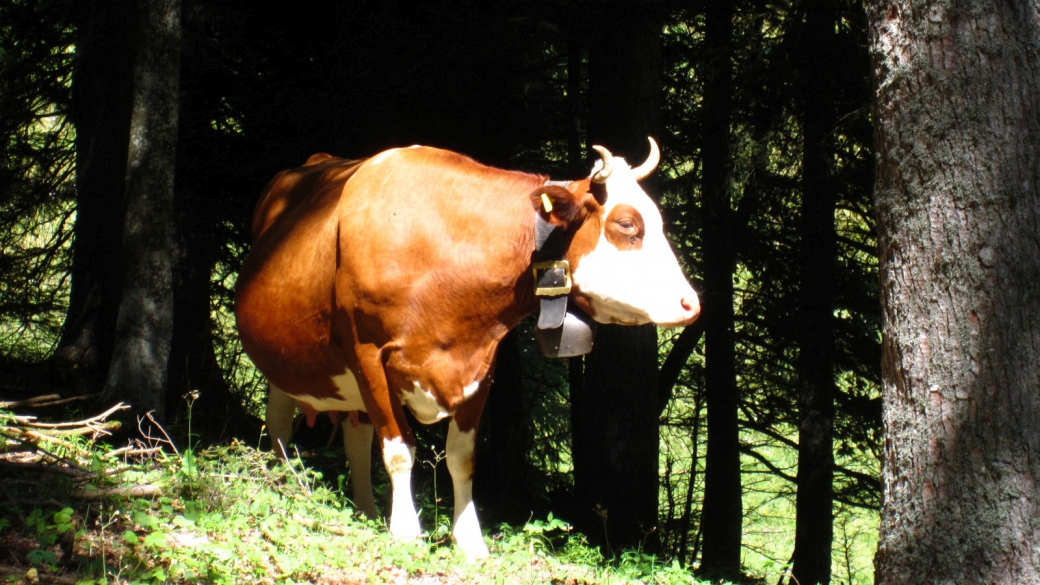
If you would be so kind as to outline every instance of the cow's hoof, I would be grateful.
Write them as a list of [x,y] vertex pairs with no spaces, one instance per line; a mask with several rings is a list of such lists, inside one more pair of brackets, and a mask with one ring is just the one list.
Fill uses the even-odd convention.
[[414,512],[410,514],[397,514],[392,511],[389,529],[391,534],[395,539],[402,540],[412,540],[419,539],[422,535],[421,527],[417,516]]
[[485,558],[489,556],[489,552],[478,526],[475,530],[454,530],[453,536],[456,546],[464,555],[469,560]]

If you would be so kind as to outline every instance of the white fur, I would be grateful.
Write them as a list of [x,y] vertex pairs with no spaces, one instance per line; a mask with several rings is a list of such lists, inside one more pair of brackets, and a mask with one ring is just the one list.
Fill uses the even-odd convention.
[[456,544],[468,558],[480,558],[488,556],[488,550],[483,538],[472,497],[472,478],[474,467],[474,451],[476,431],[461,432],[453,419],[449,425],[446,446],[446,456],[449,471],[452,477],[454,490],[454,521],[453,536]]
[[[355,429],[348,418],[342,424],[344,445],[350,471],[355,506],[370,519],[374,520],[378,518],[378,513],[375,505],[371,480],[371,448],[373,437],[373,428],[371,424],[359,423]],[[289,459],[286,447],[291,434],[297,406],[292,396],[270,383],[267,407],[265,416],[268,433],[272,441],[272,450],[282,459]]]
[[273,384],[269,384],[268,401],[265,416],[268,434],[272,442],[272,448],[277,455],[284,460],[288,458],[286,447],[291,434],[293,421],[295,416],[296,406],[293,398]]
[[370,520],[375,520],[379,518],[373,495],[371,467],[371,452],[374,433],[373,425],[359,422],[355,428],[349,419],[341,423],[343,434],[343,442],[350,470],[354,505]]
[[390,527],[391,534],[397,539],[414,539],[422,535],[418,517],[414,505],[411,489],[411,472],[414,462],[414,447],[407,446],[402,439],[399,437],[391,440],[383,439],[383,459],[392,483],[392,497]]
[[448,417],[451,413],[445,410],[433,393],[421,387],[418,382],[414,382],[414,388],[411,390],[402,390],[402,402],[408,406],[417,420],[424,424],[432,424]]
[[695,313],[683,307],[682,300],[696,301],[697,297],[681,270],[663,230],[663,223],[659,210],[639,186],[624,159],[614,158],[612,172],[606,183],[607,199],[603,213],[604,221],[616,205],[627,204],[636,209],[642,217],[645,230],[641,249],[620,251],[607,240],[605,232],[601,232],[596,247],[580,259],[573,274],[574,286],[590,298],[596,320],[603,323],[641,324],[650,322],[665,325],[673,325],[688,322]]
[[480,386],[480,379],[463,388],[463,394],[465,398],[469,398],[477,392]]
[[356,377],[350,370],[346,369],[343,374],[333,377],[332,381],[337,389],[336,394],[330,397],[322,398],[317,398],[307,395],[293,396],[296,400],[312,405],[318,412],[333,411],[360,411],[367,412],[361,397]]

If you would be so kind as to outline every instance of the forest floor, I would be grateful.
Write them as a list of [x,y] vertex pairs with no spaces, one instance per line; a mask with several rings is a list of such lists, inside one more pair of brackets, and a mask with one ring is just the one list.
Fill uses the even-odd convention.
[[108,583],[267,583],[378,584],[545,583],[576,585],[599,583],[697,583],[688,569],[633,551],[609,562],[557,518],[534,519],[519,527],[500,525],[487,539],[491,557],[469,562],[450,543],[450,519],[437,511],[422,516],[435,525],[426,538],[411,542],[393,541],[381,525],[360,520],[342,492],[342,476],[334,486],[298,460],[282,465],[269,454],[237,442],[198,449],[178,449],[168,437],[154,436],[116,448],[103,441],[114,425],[107,419],[119,410],[119,405],[93,417],[69,422],[44,422],[31,415],[15,415],[10,403],[0,405],[0,583],[63,583],[85,585]]

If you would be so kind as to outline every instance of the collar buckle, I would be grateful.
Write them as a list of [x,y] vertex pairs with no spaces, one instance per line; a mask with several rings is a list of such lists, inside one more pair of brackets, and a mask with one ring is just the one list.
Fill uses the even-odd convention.
[[570,268],[568,260],[560,260],[556,261],[532,262],[532,271],[534,276],[535,286],[534,292],[536,296],[547,296],[551,297],[570,294],[572,287],[572,281]]

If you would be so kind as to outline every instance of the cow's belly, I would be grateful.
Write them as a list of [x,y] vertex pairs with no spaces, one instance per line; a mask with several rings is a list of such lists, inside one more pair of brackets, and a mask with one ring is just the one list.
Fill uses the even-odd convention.
[[308,404],[318,411],[367,411],[362,400],[356,377],[348,368],[343,374],[330,378],[335,389],[331,394],[319,397],[307,393],[305,388],[295,388],[285,391],[296,400]]

